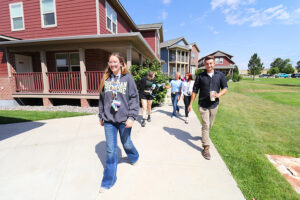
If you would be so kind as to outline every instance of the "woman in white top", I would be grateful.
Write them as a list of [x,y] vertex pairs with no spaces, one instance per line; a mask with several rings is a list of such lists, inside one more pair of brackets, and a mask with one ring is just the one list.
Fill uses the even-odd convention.
[[189,112],[188,111],[188,107],[190,103],[191,99],[191,97],[193,90],[194,81],[191,73],[186,73],[184,83],[183,81],[182,88],[183,98],[185,106],[185,122],[187,125],[188,121],[188,116]]

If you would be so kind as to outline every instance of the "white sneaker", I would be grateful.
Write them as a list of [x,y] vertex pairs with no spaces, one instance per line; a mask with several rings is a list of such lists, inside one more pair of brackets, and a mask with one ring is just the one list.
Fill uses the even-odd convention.
[[187,125],[188,123],[188,117],[186,117],[185,122]]
[[100,187],[99,192],[99,193],[103,193],[109,189],[102,187]]

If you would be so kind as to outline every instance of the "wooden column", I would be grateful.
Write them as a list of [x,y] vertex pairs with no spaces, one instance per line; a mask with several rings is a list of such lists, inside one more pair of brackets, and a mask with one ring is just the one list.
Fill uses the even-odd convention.
[[126,55],[127,61],[126,65],[127,64],[128,69],[131,67],[132,63],[132,48],[130,45],[126,51]]
[[5,48],[6,61],[7,63],[8,77],[11,77],[12,75],[11,70],[12,66],[9,60],[9,53],[8,48]]
[[43,81],[44,91],[42,92],[47,93],[49,93],[49,83],[48,78],[46,73],[48,72],[47,67],[46,57],[46,53],[43,49],[43,51],[40,51],[40,52],[41,68]]
[[79,53],[80,63],[80,67],[81,81],[81,85],[82,89],[81,93],[83,94],[87,94],[87,82],[86,75],[85,71],[86,73],[85,57],[85,49],[81,48],[79,48]]

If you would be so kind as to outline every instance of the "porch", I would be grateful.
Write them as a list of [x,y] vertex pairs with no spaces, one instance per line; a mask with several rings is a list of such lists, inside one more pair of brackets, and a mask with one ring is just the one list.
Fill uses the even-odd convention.
[[154,53],[139,33],[132,33],[128,34],[122,34],[101,36],[92,36],[73,37],[54,39],[44,39],[28,41],[6,42],[6,51],[9,71],[9,75],[15,83],[13,97],[16,98],[43,98],[43,105],[51,105],[51,99],[81,99],[81,105],[85,107],[88,99],[98,99],[100,82],[108,62],[108,56],[113,52],[118,52],[126,59],[126,63],[128,68],[133,64],[142,64],[147,58],[158,60]]

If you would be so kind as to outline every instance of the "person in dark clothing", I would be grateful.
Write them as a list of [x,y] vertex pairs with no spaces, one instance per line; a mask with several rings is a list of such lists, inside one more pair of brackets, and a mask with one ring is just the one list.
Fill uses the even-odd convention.
[[197,75],[194,85],[190,104],[188,110],[191,111],[192,105],[195,98],[200,88],[198,104],[199,104],[199,110],[202,120],[202,144],[204,149],[202,152],[203,157],[209,160],[211,157],[209,150],[209,147],[211,142],[209,136],[209,131],[213,124],[218,108],[219,102],[219,98],[224,95],[228,91],[228,87],[227,82],[225,76],[222,72],[216,71],[214,69],[215,61],[213,56],[208,56],[204,58],[204,63],[206,71]]
[[116,176],[118,160],[117,149],[117,135],[119,131],[122,144],[130,162],[134,165],[139,160],[139,155],[131,140],[130,134],[134,122],[137,118],[139,110],[139,98],[137,88],[133,77],[129,74],[125,64],[125,60],[116,53],[112,53],[109,58],[108,66],[102,78],[100,86],[99,109],[99,117],[101,126],[104,126],[106,141],[106,164],[101,185],[100,192],[103,192],[112,187],[115,183],[117,178]]
[[182,97],[184,101],[185,107],[185,123],[188,124],[188,113],[189,115],[188,107],[190,104],[191,97],[193,89],[194,81],[191,73],[186,73],[185,78],[182,84],[182,89],[183,97]]
[[147,120],[149,122],[151,122],[151,109],[153,98],[153,94],[151,93],[155,90],[156,86],[156,81],[154,80],[155,76],[155,72],[151,71],[150,71],[147,76],[141,79],[139,84],[140,86],[140,92],[139,92],[141,100],[142,106],[142,117],[143,117],[141,125],[143,127],[145,127],[146,122],[146,111],[148,111],[148,115]]

